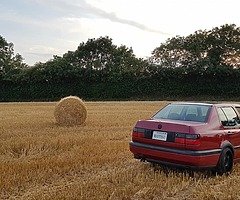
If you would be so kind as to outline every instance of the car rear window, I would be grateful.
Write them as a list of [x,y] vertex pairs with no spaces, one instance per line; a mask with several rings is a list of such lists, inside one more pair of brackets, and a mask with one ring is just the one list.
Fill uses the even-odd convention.
[[156,119],[167,119],[176,120],[187,121],[202,122],[206,122],[207,120],[208,114],[211,106],[209,105],[204,105],[186,104],[169,104],[158,112],[151,118]]

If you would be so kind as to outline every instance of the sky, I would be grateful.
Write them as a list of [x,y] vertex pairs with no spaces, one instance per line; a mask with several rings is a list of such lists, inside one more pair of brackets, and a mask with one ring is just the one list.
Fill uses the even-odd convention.
[[85,42],[91,38],[98,38],[102,36],[109,36],[115,45],[125,45],[132,48],[134,53],[137,57],[146,58],[150,56],[153,50],[168,39],[177,35],[182,36],[186,36],[193,33],[198,30],[208,30],[226,24],[235,24],[240,27],[240,0],[0,0],[0,35],[8,41],[14,43],[14,52],[23,56],[25,64],[33,65],[37,62],[45,62],[53,58],[53,54],[61,56],[68,51],[75,51],[81,42]]

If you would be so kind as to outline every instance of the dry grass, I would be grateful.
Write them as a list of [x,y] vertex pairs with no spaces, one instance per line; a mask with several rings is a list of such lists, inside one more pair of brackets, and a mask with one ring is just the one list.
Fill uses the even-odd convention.
[[121,199],[166,199],[170,200],[179,199],[240,199],[239,183],[240,175],[240,165],[235,165],[233,173],[228,176],[211,176],[200,172],[194,173],[164,169],[134,160],[129,150],[128,144],[132,127],[138,119],[147,118],[167,102],[87,102],[88,116],[85,126],[77,127],[60,127],[55,124],[53,114],[55,103],[20,103],[0,104],[0,178],[0,199],[99,199],[108,199],[112,200]]

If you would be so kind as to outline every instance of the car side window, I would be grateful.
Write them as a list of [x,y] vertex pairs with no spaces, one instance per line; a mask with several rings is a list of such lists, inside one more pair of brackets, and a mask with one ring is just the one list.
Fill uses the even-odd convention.
[[219,108],[217,109],[218,115],[220,120],[223,125],[227,123],[227,118],[225,114],[221,108]]
[[239,118],[237,114],[233,108],[231,107],[221,107],[223,108],[219,108],[218,111],[219,117],[221,121],[224,126],[235,126],[238,122],[239,124]]
[[237,111],[238,113],[238,117],[240,113],[240,107],[235,107],[235,108]]
[[225,113],[228,120],[237,120],[238,118],[238,117],[235,111],[232,107],[224,107],[222,108],[224,112]]

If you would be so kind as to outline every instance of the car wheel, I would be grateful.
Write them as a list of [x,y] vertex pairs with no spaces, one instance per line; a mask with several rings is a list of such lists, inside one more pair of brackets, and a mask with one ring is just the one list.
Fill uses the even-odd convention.
[[226,148],[224,149],[223,149],[222,153],[221,153],[217,167],[217,173],[221,175],[225,173],[231,172],[231,171],[233,167],[233,153],[230,148]]

